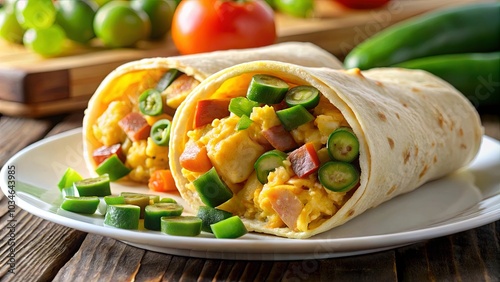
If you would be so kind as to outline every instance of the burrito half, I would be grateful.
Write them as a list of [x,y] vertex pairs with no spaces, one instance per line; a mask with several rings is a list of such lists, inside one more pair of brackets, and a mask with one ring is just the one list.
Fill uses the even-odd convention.
[[[176,108],[196,86],[210,75],[220,70],[240,63],[262,59],[268,59],[287,62],[307,66],[341,68],[341,64],[333,55],[310,43],[289,42],[265,47],[240,50],[221,51],[203,54],[162,58],[149,58],[127,63],[117,68],[105,78],[89,101],[83,122],[84,157],[88,168],[91,172],[111,155],[116,154],[130,171],[125,178],[134,182],[147,183],[154,171],[168,169],[168,140],[167,127]],[[155,138],[150,138],[151,128],[158,128]]]
[[[478,113],[465,97],[446,82],[424,71],[389,68],[364,71],[303,67],[291,64],[268,61],[258,61],[231,67],[215,74],[204,81],[198,87],[178,109],[173,121],[169,158],[173,176],[183,198],[195,209],[204,206],[225,210],[240,216],[249,230],[291,238],[307,238],[345,223],[360,214],[396,196],[413,190],[426,182],[443,176],[468,164],[478,152],[483,132]],[[216,104],[229,100],[230,112],[218,109]],[[210,114],[204,111],[211,106]]]

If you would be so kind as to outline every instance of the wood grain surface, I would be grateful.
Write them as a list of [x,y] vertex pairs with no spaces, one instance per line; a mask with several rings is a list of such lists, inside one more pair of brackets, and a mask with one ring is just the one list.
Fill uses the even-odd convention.
[[[0,260],[0,281],[216,281],[419,281],[500,281],[500,220],[471,230],[377,253],[347,257],[315,260],[279,261],[239,261],[193,258],[158,253],[137,248],[107,237],[82,232],[47,221],[18,208],[14,218],[17,222],[15,244],[15,274],[9,273],[8,257],[11,247],[8,243],[8,227],[10,216],[7,197],[0,194]],[[82,112],[73,114],[40,119],[34,119],[0,116],[0,167],[18,151],[30,144],[46,137],[81,126]],[[500,141],[500,117],[496,115],[482,115],[486,134]]]

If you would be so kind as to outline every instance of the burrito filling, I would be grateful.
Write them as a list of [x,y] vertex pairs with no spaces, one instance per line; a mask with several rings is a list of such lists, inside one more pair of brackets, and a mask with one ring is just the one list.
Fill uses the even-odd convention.
[[93,158],[96,166],[100,165],[115,154],[130,171],[126,177],[130,180],[142,183],[149,183],[150,188],[161,191],[162,187],[154,187],[153,175],[156,171],[169,172],[168,157],[168,143],[170,136],[170,123],[174,111],[190,92],[199,84],[197,80],[175,69],[163,70],[144,70],[132,72],[119,78],[114,87],[106,97],[107,101],[101,101],[104,110],[92,127],[92,135],[99,143],[93,152]]
[[307,231],[315,228],[335,214],[350,197],[359,184],[359,144],[357,138],[339,110],[333,105],[315,88],[309,85],[299,85],[268,74],[247,74],[227,80],[207,99],[198,101],[194,112],[192,129],[188,131],[185,145],[180,160],[183,175],[188,181],[187,188],[198,194],[204,205],[218,208],[246,218],[262,221],[270,228],[287,227],[295,231]]

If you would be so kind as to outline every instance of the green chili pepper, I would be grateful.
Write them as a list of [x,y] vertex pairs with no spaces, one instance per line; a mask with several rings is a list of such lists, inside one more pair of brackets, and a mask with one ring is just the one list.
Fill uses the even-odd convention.
[[194,186],[199,195],[199,196],[203,203],[210,207],[216,207],[227,201],[232,198],[233,195],[232,192],[226,184],[221,180],[214,166],[211,169],[193,181]]
[[96,196],[74,197],[76,196],[66,196],[63,201],[61,205],[61,209],[77,213],[86,214],[91,214],[95,213],[97,209],[100,202],[98,197]]
[[154,123],[152,127],[151,128],[150,136],[155,144],[159,145],[160,146],[168,146],[168,145],[170,138],[171,123],[169,120],[165,119],[161,119]]
[[135,205],[127,204],[119,204],[115,205],[109,205],[106,212],[104,220],[104,224],[110,226],[123,229],[138,229],[139,225],[140,207]]
[[58,186],[61,191],[65,188],[72,187],[74,182],[82,180],[83,178],[77,171],[72,168],[68,167],[58,183]]
[[286,94],[285,99],[286,104],[290,107],[297,105],[301,105],[307,109],[311,109],[315,107],[319,104],[320,98],[320,92],[313,86],[302,85],[291,88]]
[[162,76],[157,84],[156,89],[158,91],[161,93],[162,92],[178,77],[183,73],[181,72],[176,69],[170,69]]
[[245,226],[242,221],[237,215],[231,217],[210,225],[213,233],[216,238],[224,238],[231,239],[240,237],[244,235],[248,232]]
[[106,196],[111,195],[110,183],[110,179],[107,174],[103,174],[98,177],[92,178],[86,178],[76,182],[74,182],[74,186],[78,191],[78,196],[95,196],[102,197]]
[[174,203],[157,203],[153,205],[149,205],[145,207],[144,225],[145,229],[161,231],[161,217],[166,216],[179,216],[183,213],[183,208],[181,205]]
[[378,67],[390,66],[402,62],[418,58],[446,54],[496,51],[500,49],[500,2],[496,1],[492,3],[484,3],[467,5],[428,13],[399,23],[385,29],[356,46],[345,58],[344,63],[345,68],[354,68],[367,69]]
[[246,115],[242,115],[236,126],[237,131],[243,130],[249,128],[253,121],[247,116]]
[[287,159],[287,154],[278,150],[272,150],[267,152],[266,152],[259,157],[254,164],[254,168],[256,172],[256,175],[260,183],[264,184],[268,182],[268,176],[270,172],[283,165],[283,162]]
[[161,114],[163,111],[163,103],[161,94],[158,90],[154,89],[146,89],[139,97],[139,108],[141,112],[145,115],[151,116],[155,116]]
[[250,101],[250,100],[244,97],[235,97],[237,98],[232,98],[230,101],[229,107],[229,111],[240,117],[244,115],[249,116],[252,112],[253,108],[259,106],[259,103],[254,101]]
[[113,154],[99,165],[95,170],[99,175],[108,174],[109,176],[110,181],[115,181],[127,175],[131,170],[130,168],[126,167],[116,154]]
[[498,84],[500,76],[500,52],[493,52],[491,53],[479,53],[451,54],[421,58],[403,62],[396,65],[398,67],[425,70],[445,80],[451,84],[468,98],[476,107],[500,105],[500,88]]
[[359,153],[359,142],[356,136],[350,128],[344,127],[340,127],[331,133],[328,139],[327,144],[327,148],[331,158],[339,161],[350,162],[354,160],[358,157]]
[[344,162],[330,161],[321,166],[318,171],[318,178],[321,184],[326,188],[332,191],[339,192],[346,192],[353,188],[358,184],[359,180],[359,173],[353,165],[349,163]]
[[212,231],[210,225],[233,216],[233,214],[227,211],[226,211],[219,209],[206,206],[200,206],[197,213],[197,217],[199,217],[202,221],[202,231],[212,233]]
[[304,124],[314,120],[314,116],[310,113],[301,105],[297,105],[292,107],[277,111],[276,110],[276,114],[286,130],[290,131]]
[[268,104],[276,104],[280,103],[283,99],[289,87],[287,83],[281,79],[277,77],[269,75],[258,74],[253,76],[247,91],[247,98],[252,101]]
[[161,217],[161,232],[169,235],[178,236],[198,236],[201,232],[202,221],[200,218],[193,216],[177,216],[173,217]]

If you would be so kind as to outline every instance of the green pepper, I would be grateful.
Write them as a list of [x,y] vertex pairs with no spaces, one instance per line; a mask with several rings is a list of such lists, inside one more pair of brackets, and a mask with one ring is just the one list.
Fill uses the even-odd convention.
[[314,116],[306,110],[307,109],[300,105],[297,105],[292,107],[277,111],[276,110],[276,114],[286,130],[290,131],[304,124],[314,120]]
[[244,235],[248,232],[245,226],[242,221],[237,215],[233,216],[210,225],[212,231],[216,238],[222,238],[231,239],[240,237]]
[[211,169],[193,181],[194,186],[199,195],[199,196],[203,203],[210,207],[216,207],[231,199],[233,195],[232,192],[226,184],[221,180],[214,166]]
[[78,191],[78,196],[95,196],[102,197],[106,196],[111,195],[110,183],[110,179],[107,174],[103,174],[98,177],[92,178],[86,178],[79,181],[74,182],[74,186]]
[[181,72],[176,69],[170,69],[162,76],[157,84],[156,89],[157,91],[162,92],[178,77],[183,73]]
[[140,207],[135,205],[127,204],[119,204],[115,205],[109,205],[106,212],[104,220],[104,224],[110,226],[123,229],[138,229],[139,225]]
[[144,222],[144,226],[146,229],[160,231],[161,229],[161,217],[168,216],[172,217],[173,216],[179,216],[183,213],[183,208],[181,205],[174,203],[157,203],[155,204],[146,206],[145,209]]
[[283,80],[279,78],[274,76],[261,74],[258,74],[253,76],[247,91],[247,98],[252,101],[268,104],[277,104],[281,102],[285,96],[287,91],[289,87],[287,83]]
[[236,130],[238,131],[246,129],[250,127],[253,122],[248,116],[244,115],[242,115],[236,126]]
[[161,232],[169,235],[178,236],[190,236],[190,237],[199,235],[201,232],[202,221],[200,218],[193,216],[176,216],[172,217],[161,217]]
[[151,116],[155,116],[161,114],[163,111],[163,103],[161,94],[158,90],[154,89],[146,89],[139,97],[139,108],[141,112],[145,115]]
[[344,63],[345,68],[355,68],[366,69],[389,66],[402,62],[418,58],[446,54],[496,51],[500,49],[500,1],[490,3],[471,4],[428,13],[399,23],[385,29],[369,38],[355,47],[345,58]]
[[151,126],[150,136],[155,144],[156,144],[160,146],[168,146],[169,140],[170,140],[171,122],[167,119],[161,119],[154,123],[152,127]]
[[83,178],[77,171],[72,168],[68,167],[66,170],[58,183],[58,187],[61,191],[65,188],[72,187],[74,182],[82,180]]
[[318,171],[318,178],[320,182],[323,186],[329,190],[336,192],[346,192],[355,187],[359,182],[359,173],[355,167],[351,163],[332,161],[330,161],[321,166]]
[[132,170],[127,167],[124,164],[119,158],[116,154],[113,154],[99,165],[95,170],[99,175],[101,175],[108,174],[109,176],[110,181],[115,181],[127,175]]
[[287,159],[287,154],[278,150],[272,150],[267,152],[266,152],[259,157],[254,164],[254,168],[256,172],[256,175],[260,183],[264,184],[268,182],[268,176],[270,172],[283,165],[283,162]]
[[351,162],[357,158],[359,154],[359,142],[356,136],[350,128],[344,127],[340,127],[331,133],[328,139],[327,144],[327,148],[331,158],[335,160],[347,162]]
[[315,0],[274,0],[274,6],[277,11],[281,12],[294,17],[308,18],[313,16],[314,12]]
[[200,206],[197,213],[197,217],[199,217],[202,221],[202,225],[201,230],[207,232],[212,233],[212,229],[211,229],[210,225],[233,216],[233,214],[227,211],[221,210],[222,209],[213,208],[206,206]]
[[494,52],[490,53],[477,53],[451,54],[421,58],[403,62],[396,65],[398,67],[425,70],[447,81],[463,94],[478,108],[484,106],[496,106],[500,105],[500,88],[498,84],[500,76],[500,52]]
[[307,109],[311,109],[315,107],[319,104],[320,100],[320,92],[315,87],[311,86],[304,85],[300,85],[292,88],[287,92],[285,96],[285,100],[286,104],[290,107],[297,105],[301,105]]
[[96,196],[74,197],[76,196],[65,196],[63,201],[61,205],[61,209],[77,213],[86,214],[91,214],[95,213],[98,207],[100,201],[98,197]]
[[244,97],[237,97],[231,99],[229,105],[229,111],[240,117],[244,115],[249,116],[252,112],[253,108],[259,106],[259,103],[250,100]]

